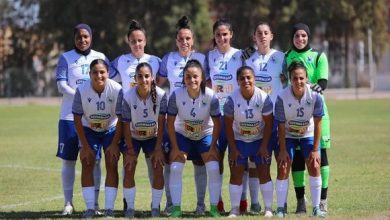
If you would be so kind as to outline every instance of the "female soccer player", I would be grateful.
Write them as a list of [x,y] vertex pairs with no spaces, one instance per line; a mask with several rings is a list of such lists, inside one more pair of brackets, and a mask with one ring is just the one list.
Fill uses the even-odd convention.
[[195,151],[199,153],[204,161],[209,179],[208,183],[209,187],[210,205],[210,215],[214,217],[220,216],[217,206],[218,200],[220,193],[219,166],[218,158],[219,154],[216,146],[220,131],[220,115],[219,103],[217,98],[212,90],[206,87],[206,81],[202,66],[200,62],[196,60],[189,60],[183,70],[184,74],[183,79],[184,87],[176,89],[169,98],[167,124],[171,147],[170,157],[171,165],[171,170],[169,184],[172,198],[173,208],[170,214],[171,217],[178,217],[182,215],[181,206],[182,180],[183,169],[187,156],[191,151]]
[[[62,177],[62,184],[64,196],[64,206],[63,215],[71,215],[73,212],[73,190],[75,178],[75,167],[79,149],[78,146],[78,138],[74,126],[73,115],[71,110],[76,88],[81,85],[85,81],[89,79],[89,66],[92,60],[100,58],[101,59],[106,59],[105,55],[91,49],[92,37],[92,29],[86,24],[78,24],[74,29],[74,49],[66,52],[61,55],[57,64],[56,75],[57,85],[59,92],[63,94],[60,113],[60,118],[58,127],[59,133],[57,157],[62,158],[62,169],[61,173]],[[95,208],[98,212],[98,198],[100,186],[101,171],[100,164],[100,160],[96,160],[96,163],[94,171],[95,187]]]
[[121,123],[117,123],[120,114],[122,95],[121,86],[113,80],[108,79],[108,63],[102,59],[97,59],[91,62],[90,69],[90,79],[77,88],[73,103],[72,109],[76,131],[79,139],[80,157],[82,168],[81,179],[83,195],[87,210],[84,214],[84,218],[91,218],[95,216],[94,205],[95,198],[93,172],[96,155],[102,147],[104,149],[106,169],[107,171],[105,185],[105,216],[110,217],[114,216],[113,210],[117,192],[118,184],[118,162],[120,154],[118,144],[122,135]]
[[288,71],[291,84],[279,94],[275,107],[275,118],[278,123],[278,130],[280,147],[280,151],[278,157],[278,181],[281,185],[277,191],[277,200],[278,206],[276,214],[279,217],[284,217],[285,212],[284,207],[286,200],[288,189],[288,176],[291,163],[291,159],[296,153],[296,147],[300,146],[302,154],[310,176],[310,186],[313,209],[313,216],[326,217],[326,212],[321,211],[319,207],[320,201],[321,186],[320,165],[320,147],[321,119],[324,114],[323,107],[323,101],[320,94],[312,90],[308,84],[308,75],[304,63],[295,61],[290,64]]
[[[177,24],[176,41],[177,51],[167,53],[163,58],[159,72],[158,82],[158,86],[162,87],[169,80],[170,95],[177,88],[183,87],[183,69],[188,61],[192,59],[198,60],[204,69],[205,56],[202,54],[194,51],[194,34],[190,24],[190,20],[186,15],[179,19]],[[193,161],[194,167],[194,174],[197,197],[197,206],[195,212],[198,215],[205,215],[205,202],[204,204],[207,181],[207,175],[205,166],[200,155],[196,152],[190,152],[188,159]],[[170,208],[172,207],[170,195],[170,190],[168,185],[169,179],[170,166],[165,166],[164,174],[166,186],[165,187],[167,199],[167,204],[165,211],[170,213]],[[164,145],[168,145],[165,142]]]
[[[113,70],[109,77],[112,78],[119,82],[123,82],[122,83],[123,92],[126,93],[130,89],[136,85],[135,76],[136,69],[137,65],[144,62],[149,64],[152,68],[152,73],[155,77],[159,69],[161,60],[157,56],[151,55],[145,53],[145,48],[147,41],[146,32],[139,22],[135,20],[131,20],[127,34],[127,38],[130,52],[122,55],[116,58],[111,64]],[[145,159],[148,169],[149,179],[151,186],[153,181],[152,176],[152,167],[150,159],[147,154]],[[127,209],[126,202],[124,199],[124,211],[128,210]]]
[[[271,48],[271,43],[273,39],[273,34],[269,24],[265,22],[259,22],[255,28],[253,35],[253,40],[257,48],[257,49],[249,58],[245,60],[245,65],[251,67],[255,72],[255,78],[256,86],[260,88],[270,96],[272,103],[275,103],[277,95],[283,88],[283,78],[284,53]],[[270,174],[270,170],[271,160],[268,160],[269,163],[260,165],[261,172],[259,178],[257,176],[258,172],[253,167],[253,162],[250,162],[249,171],[249,186],[251,198],[251,212],[260,212],[261,208],[258,200],[259,182],[260,184],[260,190],[262,194],[265,208],[265,216],[272,217],[273,190],[273,183]],[[265,152],[264,153],[271,157],[273,149],[277,149],[277,125],[274,123],[272,131],[272,135],[270,141],[271,151]]]
[[[228,96],[238,87],[236,79],[236,72],[238,68],[242,66],[241,55],[241,51],[231,46],[231,42],[233,35],[232,25],[226,19],[220,19],[213,24],[213,32],[214,36],[213,41],[215,48],[207,53],[206,60],[206,78],[211,82],[211,86],[219,100],[220,108],[222,113],[224,104]],[[227,146],[227,141],[224,129],[222,129],[218,141],[218,147],[220,154],[220,171],[221,187],[223,180],[223,172],[224,156]],[[218,209],[220,212],[224,212],[224,206],[221,195],[218,204]],[[241,202],[242,205],[246,199],[246,193],[243,192],[244,201]],[[221,121],[223,128],[223,118],[222,116]]]
[[134,177],[138,156],[141,148],[146,155],[151,158],[152,164],[153,179],[152,190],[151,216],[156,217],[160,216],[160,210],[159,208],[163,192],[164,182],[163,173],[164,157],[162,145],[165,117],[167,106],[167,98],[165,92],[155,84],[152,68],[148,63],[140,63],[136,68],[135,75],[137,86],[131,89],[124,94],[122,111],[123,127],[124,135],[127,146],[127,150],[125,154],[124,196],[126,200],[128,209],[125,212],[125,217],[130,218],[134,217],[134,205],[136,189],[135,184]]
[[232,208],[228,217],[237,217],[240,213],[239,206],[242,189],[242,179],[245,167],[250,159],[256,164],[257,173],[263,172],[260,168],[261,164],[267,164],[271,157],[261,157],[260,154],[268,149],[270,145],[268,143],[271,135],[273,115],[272,117],[273,105],[269,96],[263,91],[255,86],[255,74],[252,68],[244,66],[237,70],[237,78],[239,86],[227,99],[224,106],[224,111],[225,129],[229,147],[229,160],[231,175],[229,188]]
[[[292,32],[292,40],[293,44],[292,49],[286,53],[286,57],[287,65],[291,64],[294,61],[299,61],[303,62],[307,70],[308,80],[312,85],[312,89],[317,92],[322,94],[322,92],[327,88],[328,74],[328,62],[325,54],[312,48],[309,43],[310,37],[310,28],[305,24],[299,23],[294,26]],[[321,140],[320,144],[321,152],[321,171],[322,185],[320,206],[321,210],[327,212],[327,194],[329,178],[329,167],[326,149],[330,148],[330,120],[326,104],[324,99],[324,110],[325,114],[322,119]],[[304,172],[305,168],[304,160],[301,156],[301,153],[296,153],[294,157],[300,157],[302,158],[293,158],[292,173],[296,195],[297,201],[297,206],[296,213],[306,213],[306,205],[304,188],[305,184]]]

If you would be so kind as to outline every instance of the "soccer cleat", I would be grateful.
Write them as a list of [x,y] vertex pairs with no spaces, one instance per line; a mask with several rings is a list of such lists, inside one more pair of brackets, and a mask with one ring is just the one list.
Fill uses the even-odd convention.
[[259,203],[255,204],[251,204],[250,208],[250,212],[256,214],[260,213],[261,209],[261,207]]
[[238,207],[233,207],[230,212],[228,216],[228,218],[234,218],[239,216],[240,214],[240,208]]
[[275,216],[279,218],[284,218],[285,216],[285,211],[284,207],[278,207],[275,213]]
[[157,208],[153,208],[151,211],[151,217],[159,217],[160,215],[160,210]]
[[104,217],[109,218],[114,218],[115,217],[114,213],[112,209],[107,209],[104,213]]
[[328,211],[327,199],[323,199],[325,200],[321,200],[319,206],[321,211],[325,212],[329,212]]
[[296,214],[305,214],[306,212],[306,198],[304,197],[305,198],[298,199],[297,202]]
[[327,214],[326,212],[321,211],[319,206],[315,207],[313,209],[313,216],[322,218],[326,218]]
[[221,200],[220,199],[217,205],[218,210],[220,213],[225,212],[224,205],[223,201]]
[[217,206],[215,205],[211,205],[210,208],[209,215],[212,217],[221,217],[221,215],[219,211]]
[[73,205],[69,204],[68,204],[64,206],[64,211],[63,209],[62,215],[66,216],[67,215],[72,215],[72,214],[74,210]]
[[87,209],[82,216],[84,218],[90,219],[95,217],[95,210],[91,209]]
[[197,205],[196,209],[194,213],[196,214],[194,215],[201,216],[205,215],[205,205],[203,204],[197,204]]
[[240,206],[239,208],[240,214],[246,213],[247,211],[248,204],[247,200],[241,200],[240,202]]
[[124,213],[125,218],[134,218],[135,212],[135,210],[130,208],[131,209],[127,209]]
[[273,215],[272,208],[266,208],[268,207],[265,208],[264,217],[270,218],[268,217],[273,217]]
[[181,217],[182,215],[181,207],[179,206],[173,206],[173,207],[169,215],[171,217]]

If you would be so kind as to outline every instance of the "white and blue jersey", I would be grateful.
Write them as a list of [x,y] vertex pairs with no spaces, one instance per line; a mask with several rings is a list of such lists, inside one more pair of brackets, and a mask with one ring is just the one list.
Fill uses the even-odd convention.
[[199,140],[208,135],[211,135],[213,131],[213,122],[211,117],[220,117],[221,113],[220,112],[219,103],[217,98],[213,91],[209,88],[206,89],[204,94],[200,93],[200,94],[195,100],[189,96],[186,87],[176,89],[169,98],[168,109],[168,115],[176,116],[175,124],[175,131],[179,133],[187,138],[191,140]]
[[[56,70],[56,81],[66,81],[69,87],[75,90],[79,86],[84,82],[89,79],[89,72],[90,64],[93,60],[98,59],[104,59],[108,64],[108,60],[104,54],[93,50],[87,55],[85,56],[76,52],[74,49],[69,51],[62,54],[59,59]],[[60,120],[69,120],[73,121],[72,107],[74,95],[64,93],[62,100],[60,114]]]
[[91,81],[86,81],[84,84],[77,88],[73,104],[72,109],[73,114],[82,115],[82,125],[96,132],[104,132],[111,129],[115,127],[118,119],[117,116],[121,114],[121,102],[123,93],[122,92],[120,84],[112,80],[107,79],[105,88],[103,92],[99,94],[92,88]]
[[242,66],[241,55],[241,50],[234,48],[230,48],[230,50],[223,54],[216,48],[208,52],[206,58],[206,78],[211,80],[213,89],[217,96],[218,97],[221,111],[222,114],[223,106],[227,98],[234,90],[238,88],[237,78],[236,80],[237,69]]
[[256,86],[260,88],[267,93],[270,97],[272,102],[275,104],[278,93],[284,88],[281,82],[280,75],[283,71],[284,65],[284,60],[285,54],[272,48],[266,55],[262,55],[257,51],[249,58],[245,62],[245,64],[253,69],[255,73]]
[[152,97],[149,95],[146,100],[141,99],[137,92],[137,87],[134,87],[124,94],[122,106],[122,120],[126,122],[130,122],[130,129],[132,137],[137,140],[145,140],[157,137],[158,127],[158,119],[160,114],[165,116],[167,109],[167,97],[165,92],[161,88],[157,87],[156,88],[157,95],[156,100],[156,114],[153,110],[153,106]]
[[177,88],[183,87],[183,70],[188,61],[192,59],[198,60],[201,64],[204,69],[205,65],[205,56],[201,53],[196,52],[192,52],[188,57],[184,57],[180,55],[180,53],[176,51],[177,52],[170,52],[163,57],[160,68],[159,72],[159,76],[167,78],[169,82],[170,86],[170,95],[171,95],[173,91]]
[[255,91],[253,95],[249,101],[244,98],[241,93],[239,88],[237,89],[228,97],[224,106],[224,112],[225,116],[233,117],[233,129],[235,141],[236,140],[247,142],[247,143],[262,139],[265,125],[265,122],[263,121],[263,117],[272,114],[273,110],[273,104],[269,96],[263,91],[255,86]]
[[138,64],[143,63],[148,63],[152,68],[152,73],[155,77],[158,71],[159,71],[161,60],[157,57],[153,55],[145,54],[139,59],[135,57],[130,53],[127,54],[124,54],[118,57],[111,63],[112,71],[110,74],[110,78],[122,83],[123,93],[126,93],[130,88],[135,87],[136,83],[135,78],[135,71]]
[[314,136],[314,122],[313,117],[321,117],[324,115],[323,104],[322,98],[320,94],[311,90],[309,85],[307,83],[303,97],[299,101],[293,94],[291,84],[281,92],[278,97],[275,106],[275,119],[280,123],[285,123],[286,133],[286,138],[305,138]]

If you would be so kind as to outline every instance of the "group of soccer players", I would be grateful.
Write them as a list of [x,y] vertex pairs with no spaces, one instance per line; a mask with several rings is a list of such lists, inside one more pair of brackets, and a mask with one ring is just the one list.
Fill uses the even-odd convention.
[[[228,20],[220,19],[213,24],[214,48],[204,55],[194,50],[194,34],[188,17],[184,16],[177,22],[176,41],[177,51],[168,52],[162,59],[144,52],[147,41],[146,31],[136,19],[130,22],[127,37],[130,52],[119,56],[110,63],[105,55],[91,49],[92,29],[86,24],[79,24],[74,29],[74,49],[61,54],[56,70],[57,86],[63,96],[59,124],[59,138],[57,156],[62,159],[62,182],[65,201],[63,215],[73,214],[73,189],[75,177],[75,164],[79,153],[82,166],[82,192],[87,209],[83,217],[92,218],[100,213],[98,202],[101,175],[100,162],[103,152],[106,166],[105,193],[105,216],[113,218],[119,180],[118,163],[121,153],[123,157],[123,176],[124,216],[132,219],[135,214],[136,187],[134,178],[139,152],[144,151],[152,192],[151,217],[160,217],[160,205],[165,187],[166,205],[164,211],[171,217],[182,217],[181,205],[183,168],[186,161],[191,160],[193,164],[197,198],[195,214],[205,215],[205,196],[207,184],[209,188],[210,216],[219,217],[224,210],[224,200],[221,195],[223,179],[225,153],[228,148],[228,161],[230,172],[229,187],[231,207],[228,217],[236,217],[248,211],[247,190],[250,195],[250,212],[260,213],[259,190],[263,199],[265,217],[285,217],[287,210],[288,177],[291,168],[297,200],[296,213],[306,213],[305,180],[305,166],[308,170],[312,204],[314,216],[325,217],[327,213],[327,193],[329,170],[326,149],[330,147],[329,117],[322,92],[327,87],[328,65],[326,55],[309,47],[310,31],[307,25],[301,23],[294,25],[292,33],[292,48],[285,53],[271,48],[273,37],[270,25],[264,21],[257,24],[253,32],[254,46],[242,50],[232,47],[233,29]],[[277,177],[274,184],[270,172],[273,151],[277,165]],[[276,192],[277,208],[272,209],[274,188]],[[162,90],[167,85],[169,92]]]

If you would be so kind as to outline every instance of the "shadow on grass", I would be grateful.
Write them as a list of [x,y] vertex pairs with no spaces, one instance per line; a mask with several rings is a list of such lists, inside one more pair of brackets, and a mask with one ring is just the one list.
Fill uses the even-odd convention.
[[[14,211],[8,212],[0,211],[0,219],[78,219],[82,218],[83,212],[76,212],[69,216],[65,216],[61,215],[61,213],[57,211],[41,211],[43,212],[35,211]],[[140,210],[135,212],[135,218],[151,218],[151,214],[150,211],[144,211]],[[189,212],[183,211],[183,213],[182,217],[185,218],[203,218],[208,216],[208,212],[207,211],[205,216],[198,216],[193,213],[194,212]],[[115,218],[124,218],[124,214],[123,211],[116,210],[114,213],[115,214]],[[168,217],[168,215],[162,212],[161,211],[161,218]],[[222,213],[222,216],[226,216],[229,214],[227,213]],[[104,216],[94,216],[98,218]]]

